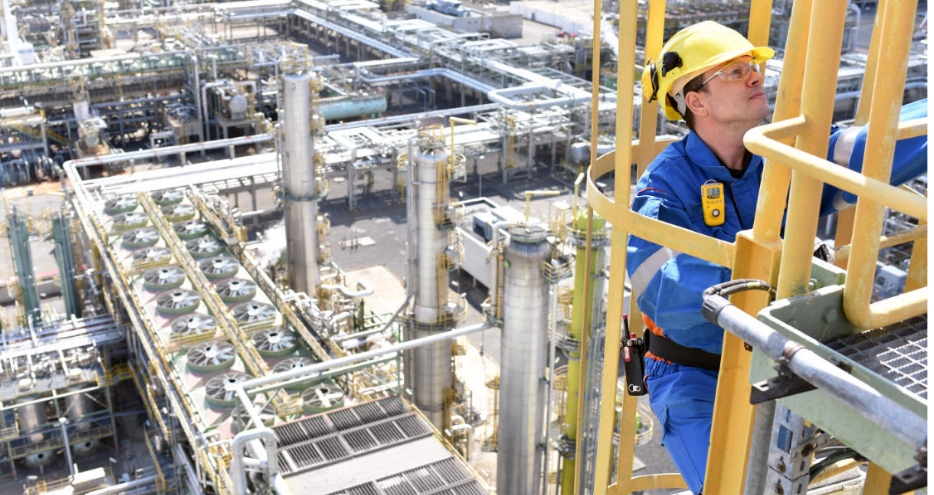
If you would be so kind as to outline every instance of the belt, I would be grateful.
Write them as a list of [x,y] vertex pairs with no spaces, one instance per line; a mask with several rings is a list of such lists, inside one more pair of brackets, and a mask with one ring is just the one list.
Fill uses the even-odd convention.
[[658,357],[680,365],[714,371],[719,371],[721,355],[707,352],[700,349],[683,346],[665,337],[654,334],[647,329],[644,334],[643,339],[649,352]]

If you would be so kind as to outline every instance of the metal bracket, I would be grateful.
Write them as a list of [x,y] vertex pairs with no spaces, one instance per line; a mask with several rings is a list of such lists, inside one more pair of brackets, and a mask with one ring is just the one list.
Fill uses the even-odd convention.
[[781,364],[774,368],[778,371],[778,375],[767,380],[752,384],[752,389],[750,395],[750,404],[757,404],[768,401],[816,389],[816,387],[794,374],[785,365]]
[[927,452],[926,447],[922,447],[915,458],[920,463],[916,466],[913,466],[893,475],[891,481],[889,491],[889,495],[897,495],[923,488],[928,486],[927,479]]

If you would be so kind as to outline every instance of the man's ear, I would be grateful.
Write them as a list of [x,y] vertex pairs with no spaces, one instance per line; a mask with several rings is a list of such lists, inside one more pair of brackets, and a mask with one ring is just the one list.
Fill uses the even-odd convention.
[[702,97],[700,92],[692,91],[685,94],[685,103],[688,109],[696,116],[706,115],[708,111],[706,98]]

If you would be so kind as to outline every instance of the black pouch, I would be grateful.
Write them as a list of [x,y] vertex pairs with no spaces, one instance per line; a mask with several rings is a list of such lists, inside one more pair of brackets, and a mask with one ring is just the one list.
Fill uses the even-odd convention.
[[620,347],[620,358],[624,365],[624,370],[627,387],[627,391],[630,396],[641,396],[647,393],[644,383],[644,359],[647,347],[643,338],[637,338],[634,333],[630,334],[628,328],[628,320],[624,315],[624,327],[625,335]]

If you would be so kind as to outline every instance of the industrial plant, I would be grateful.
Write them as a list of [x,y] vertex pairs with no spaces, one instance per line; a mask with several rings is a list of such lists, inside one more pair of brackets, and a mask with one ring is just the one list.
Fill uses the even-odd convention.
[[[644,401],[627,394],[622,363],[623,315],[641,332],[625,269],[627,236],[680,238],[628,211],[633,186],[655,154],[689,131],[683,122],[671,122],[641,92],[646,55],[683,27],[711,19],[777,49],[762,70],[772,116],[762,132],[793,151],[753,151],[793,178],[776,181],[757,211],[815,213],[816,235],[834,248],[837,259],[799,266],[785,257],[807,260],[793,228],[772,239],[756,228],[734,243],[685,239],[671,249],[716,262],[779,287],[774,302],[741,295],[730,300],[846,376],[832,383],[792,370],[746,340],[731,362],[725,345],[721,381],[736,379],[735,394],[719,396],[714,425],[733,422],[736,431],[711,439],[711,464],[704,493],[910,494],[927,486],[926,169],[890,187],[891,168],[844,175],[818,154],[793,149],[817,109],[839,127],[873,125],[868,145],[927,135],[927,118],[899,123],[883,110],[927,98],[926,2],[890,0],[641,0],[480,3],[454,0],[252,0],[205,3],[176,0],[2,0],[0,67],[0,183],[4,199],[0,278],[0,494],[552,495],[689,493],[658,441],[663,427]],[[859,196],[856,206],[816,220],[817,205],[794,203],[803,176]],[[839,64],[811,77],[801,61],[832,49]],[[806,95],[825,84],[834,86],[835,101],[808,107]],[[750,405],[750,385],[773,382],[772,394]],[[788,275],[807,281],[807,294],[784,290]],[[894,84],[885,86],[885,67],[904,67]],[[849,386],[875,399],[859,406]]]

